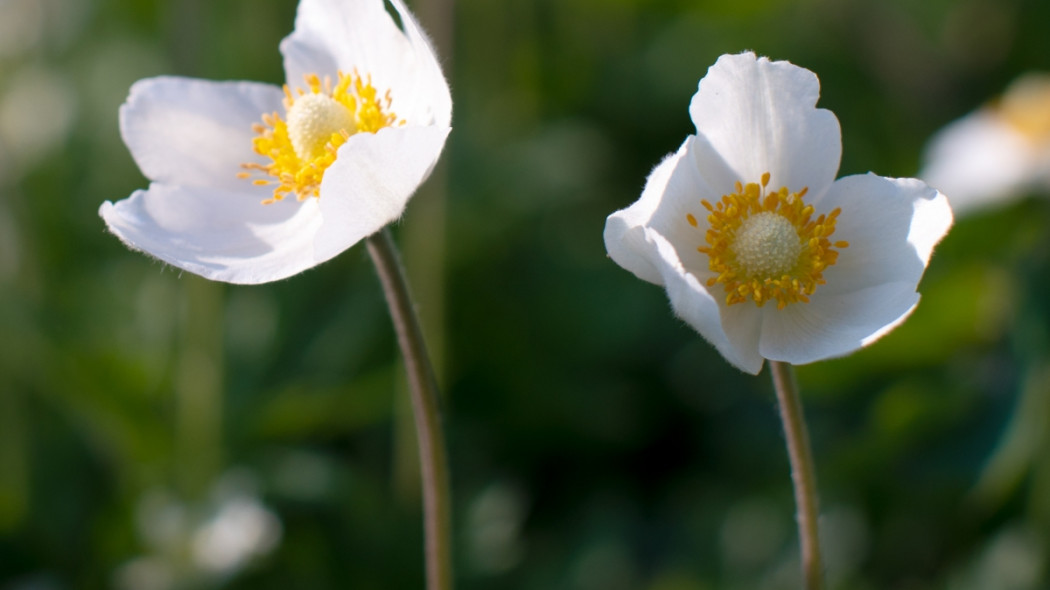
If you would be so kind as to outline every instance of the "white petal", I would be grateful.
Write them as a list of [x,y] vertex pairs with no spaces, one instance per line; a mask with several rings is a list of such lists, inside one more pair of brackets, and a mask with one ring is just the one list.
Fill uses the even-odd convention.
[[690,155],[699,174],[710,188],[711,196],[705,197],[713,204],[724,195],[734,192],[736,182],[757,182],[761,179],[746,180],[726,162],[725,158],[710,141],[706,136],[694,136],[690,151]]
[[828,295],[846,293],[885,283],[902,282],[917,286],[936,243],[946,234],[952,223],[952,211],[945,196],[917,179],[892,179],[869,174],[841,178],[835,182],[824,198],[813,202],[818,213],[827,213],[836,208],[842,208],[831,241],[849,241],[849,247],[841,249],[837,263],[825,270],[826,285],[818,287],[816,295]]
[[269,85],[247,82],[220,82],[174,77],[161,77],[142,80],[133,85],[127,100],[120,110],[120,127],[123,138],[144,175],[151,180],[174,185],[212,187],[235,191],[258,191],[263,199],[267,190],[253,189],[250,181],[237,178],[243,163],[264,161],[252,151],[253,124],[261,123],[263,114],[282,109],[283,94],[279,88]]
[[154,183],[146,191],[137,191],[130,197],[114,204],[107,201],[100,207],[100,213],[110,230],[131,248],[143,251],[169,264],[212,280],[245,284],[265,283],[294,275],[325,260],[314,256],[313,240],[322,222],[315,198],[300,203],[290,200],[263,206],[255,195],[198,187],[183,187]]
[[644,227],[651,226],[653,216],[664,200],[672,174],[687,152],[688,139],[675,154],[670,154],[655,167],[649,176],[639,200],[631,205],[608,216],[603,237],[608,254],[619,265],[644,280],[657,284],[663,284],[660,273],[652,260],[654,252],[653,245],[645,239]]
[[644,229],[645,237],[656,251],[654,259],[676,315],[688,323],[719,351],[731,364],[748,373],[757,374],[761,369],[764,360],[758,353],[758,341],[760,334],[760,310],[752,305],[724,306],[701,284],[695,275],[686,271],[679,259],[674,247],[660,234],[650,229]]
[[448,127],[451,123],[451,115],[452,105],[450,89],[441,69],[436,53],[431,42],[402,0],[390,0],[400,16],[406,33],[415,51],[414,58],[419,61],[415,71],[409,71],[406,76],[408,87],[397,86],[397,91],[406,93],[408,97],[417,97],[422,107],[433,117],[429,120],[423,115],[418,115],[422,123]]
[[379,72],[392,54],[399,56],[411,51],[408,41],[390,17],[381,0],[300,0],[293,32],[281,42],[280,50],[285,59],[285,70],[288,83],[294,86],[301,85],[305,74],[334,75],[340,68],[349,73],[356,67],[363,74],[372,74],[375,82],[380,83],[388,81],[377,77],[388,73]]
[[[704,198],[712,202],[721,196],[713,192],[706,180],[702,177],[693,156],[699,138],[690,135],[676,153],[664,159],[651,173],[640,199],[627,208],[608,216],[604,237],[607,250],[613,260],[642,279],[661,285],[661,276],[651,261],[651,247],[645,240],[642,227],[652,228],[673,244],[684,267],[702,282],[710,275],[707,258],[695,249],[703,245],[708,213],[701,203]],[[693,215],[699,222],[697,227],[690,226],[687,215]]]
[[[829,110],[815,108],[819,95],[819,81],[812,72],[783,61],[772,62],[765,58],[756,58],[752,52],[736,55],[722,55],[702,79],[690,105],[690,114],[700,135],[704,136],[736,176],[734,182],[758,182],[765,171],[771,173],[771,188],[788,187],[792,192],[808,186],[810,195],[818,196],[830,186],[837,172],[841,153],[841,133],[837,119]],[[720,194],[731,193],[733,186],[729,185],[711,185]],[[701,173],[712,182],[718,175],[702,168]]]
[[[699,169],[695,155],[698,145],[703,146],[703,138],[689,136],[679,151],[677,161],[666,184],[659,203],[647,224],[669,240],[676,248],[684,267],[704,282],[710,274],[707,256],[697,251],[697,247],[705,244],[705,234],[709,224],[706,219],[709,213],[701,201],[716,202],[722,195],[714,191]],[[697,227],[692,226],[688,220],[690,215],[698,221]]]
[[361,133],[353,135],[339,149],[336,161],[325,171],[320,190],[320,208],[324,221],[315,241],[317,256],[322,259],[330,258],[400,217],[410,197],[431,172],[439,157],[450,128],[437,127],[382,128],[377,134]]
[[356,72],[363,76],[369,76],[380,93],[391,92],[393,113],[410,124],[448,126],[451,118],[451,100],[449,90],[432,48],[414,18],[400,0],[391,0],[405,27],[404,33],[397,26],[381,0],[302,0],[299,5],[294,32],[281,43],[281,51],[285,58],[285,69],[288,83],[293,87],[302,86],[304,73],[334,77],[337,71]]
[[809,303],[790,304],[782,310],[766,305],[763,319],[760,352],[766,358],[800,364],[847,354],[874,341],[901,323],[919,302],[917,287],[935,246],[946,233],[952,222],[952,215],[945,196],[916,179],[891,179],[868,174],[840,178],[815,206],[822,213],[840,206],[842,210],[832,241],[847,240],[850,246],[840,250],[839,261],[824,272],[826,285],[818,286]]
[[640,198],[630,206],[608,216],[603,235],[606,250],[612,260],[641,279],[659,285],[663,285],[661,274],[652,259],[654,246],[645,239],[645,228],[660,202],[673,169],[681,157],[682,151],[667,156],[650,174]]
[[827,296],[815,293],[808,304],[802,303],[790,304],[781,311],[768,304],[764,309],[759,350],[762,356],[771,360],[802,364],[845,355],[871,343],[897,326],[913,311],[920,298],[913,283],[887,283],[849,293]]
[[956,214],[963,214],[1016,197],[1035,180],[1042,168],[1039,164],[1037,152],[1023,136],[1015,131],[990,109],[982,109],[949,124],[932,138],[925,154],[925,165],[920,177],[947,195]]

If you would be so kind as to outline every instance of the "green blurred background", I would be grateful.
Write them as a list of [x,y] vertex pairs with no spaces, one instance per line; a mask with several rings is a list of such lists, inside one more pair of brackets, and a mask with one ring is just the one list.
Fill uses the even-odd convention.
[[[890,176],[913,176],[929,134],[992,97],[1022,71],[1050,68],[1050,3],[1034,0],[736,0],[415,0],[413,7],[438,44],[454,94],[454,128],[439,170],[414,199],[397,230],[443,384],[454,483],[456,567],[461,588],[620,590],[792,589],[799,585],[790,478],[768,375],[740,374],[671,313],[663,290],[637,279],[607,259],[601,237],[606,215],[635,201],[649,169],[693,131],[686,109],[698,81],[719,55],[748,49],[809,68],[822,78],[822,105],[837,113],[843,129],[842,175],[871,171]],[[0,0],[0,586],[3,590],[252,588],[422,588],[422,539],[414,444],[401,369],[378,283],[362,246],[290,280],[251,288],[210,283],[128,251],[105,230],[96,209],[146,185],[119,137],[116,111],[134,80],[162,74],[284,82],[277,44],[292,29],[295,0]],[[828,578],[833,589],[1050,589],[1050,202],[1034,195],[960,221],[935,255],[922,285],[923,303],[902,329],[849,358],[800,369],[820,480]]]

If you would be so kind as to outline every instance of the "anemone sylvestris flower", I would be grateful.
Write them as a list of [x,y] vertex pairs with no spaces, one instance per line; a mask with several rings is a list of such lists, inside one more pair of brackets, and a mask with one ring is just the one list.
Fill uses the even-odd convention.
[[236,283],[262,283],[287,277],[326,261],[399,217],[411,195],[429,174],[440,155],[450,128],[452,98],[429,41],[401,0],[390,0],[402,21],[399,28],[381,0],[301,0],[293,31],[281,44],[287,83],[283,88],[254,82],[221,82],[172,77],[152,78],[136,82],[120,112],[121,135],[151,185],[119,203],[104,203],[99,211],[110,230],[131,248],[141,250],[169,264],[210,279]]
[[946,197],[917,180],[886,178],[870,174],[835,179],[842,149],[839,123],[830,111],[816,108],[820,82],[807,69],[746,54],[722,56],[701,81],[689,109],[697,131],[653,170],[638,202],[608,217],[604,235],[606,247],[613,260],[640,278],[665,287],[674,310],[739,369],[758,374],[765,359],[801,364],[846,354],[879,338],[905,319],[918,303],[916,288],[934,247],[951,226],[952,216]]
[[926,151],[924,168],[919,176],[948,195],[954,212],[961,214],[1002,203],[1031,189],[1050,190],[1050,75],[1032,73],[1024,76],[1012,83],[1001,98],[947,125],[931,139]]

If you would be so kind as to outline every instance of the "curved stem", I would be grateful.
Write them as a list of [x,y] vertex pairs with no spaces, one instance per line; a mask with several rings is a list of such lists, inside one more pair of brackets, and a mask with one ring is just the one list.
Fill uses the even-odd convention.
[[418,441],[422,478],[427,590],[448,590],[452,588],[450,495],[448,467],[439,407],[439,395],[433,368],[428,357],[421,329],[398,252],[387,227],[366,240],[369,253],[376,267],[391,315],[408,376]]
[[818,535],[818,517],[819,513],[816,478],[813,458],[793,367],[789,363],[770,361],[770,367],[787,444],[797,509],[797,521],[799,532],[803,576],[806,590],[820,590],[824,587],[822,565]]

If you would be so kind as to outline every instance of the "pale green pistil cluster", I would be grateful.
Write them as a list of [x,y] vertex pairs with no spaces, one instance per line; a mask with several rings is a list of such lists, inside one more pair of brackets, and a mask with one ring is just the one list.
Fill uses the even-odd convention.
[[797,264],[803,248],[797,229],[790,221],[781,215],[771,212],[761,212],[744,219],[736,233],[730,249],[742,274],[747,277],[777,277],[787,274],[791,274]]
[[308,161],[322,156],[328,143],[334,134],[356,132],[356,124],[352,113],[346,106],[326,94],[318,93],[316,94],[306,94],[297,99],[287,113],[287,126],[289,138],[296,154],[302,161]]

